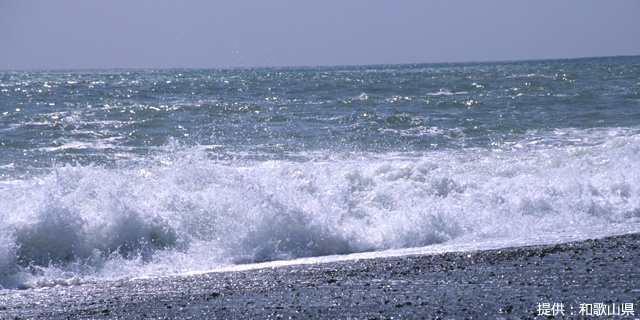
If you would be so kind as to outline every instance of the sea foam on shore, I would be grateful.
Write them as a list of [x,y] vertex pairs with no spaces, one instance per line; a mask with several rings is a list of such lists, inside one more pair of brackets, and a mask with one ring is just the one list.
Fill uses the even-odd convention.
[[640,308],[640,234],[626,235],[552,245],[529,246],[491,250],[380,258],[262,268],[244,271],[218,272],[194,275],[91,283],[75,286],[64,286],[22,291],[0,291],[0,299],[5,303],[0,309],[0,316],[24,318],[143,318],[167,317],[182,319],[197,317],[246,319],[265,318],[339,318],[362,319],[398,317],[416,319],[452,318],[534,318],[541,316],[556,318],[589,318],[595,316],[611,316],[622,319],[636,319]]

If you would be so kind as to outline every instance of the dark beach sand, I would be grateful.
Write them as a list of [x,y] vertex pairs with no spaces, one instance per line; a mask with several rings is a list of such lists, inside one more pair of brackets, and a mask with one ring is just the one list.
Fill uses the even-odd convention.
[[[430,319],[434,318],[453,319],[539,318],[640,319],[640,233],[564,244],[524,247],[472,252],[385,258],[316,264],[154,279],[134,280],[37,289],[0,291],[0,319],[24,318],[109,318],[115,318],[268,319],[276,318],[371,319],[383,318]],[[622,316],[624,304],[632,305],[635,315]],[[538,316],[540,306],[551,315]],[[606,308],[604,314],[597,314],[601,302]],[[553,304],[557,307],[563,306],[564,318],[558,308],[552,309]],[[590,314],[580,312],[581,303]]]

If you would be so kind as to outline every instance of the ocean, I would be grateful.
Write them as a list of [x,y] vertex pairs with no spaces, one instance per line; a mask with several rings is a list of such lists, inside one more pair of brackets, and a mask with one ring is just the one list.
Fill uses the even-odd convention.
[[0,288],[33,288],[244,268],[273,263],[307,263],[420,253],[458,251],[555,243],[640,232],[640,56],[506,62],[319,67],[288,67],[220,69],[0,71]]

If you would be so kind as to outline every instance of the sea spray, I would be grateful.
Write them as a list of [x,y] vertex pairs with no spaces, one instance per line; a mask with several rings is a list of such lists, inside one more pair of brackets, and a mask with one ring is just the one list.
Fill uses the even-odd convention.
[[122,275],[118,268],[137,268],[138,272],[169,273],[197,269],[209,269],[230,264],[425,246],[461,237],[478,240],[497,238],[508,244],[509,239],[550,237],[557,233],[589,233],[592,228],[608,228],[610,232],[624,232],[624,227],[637,227],[640,217],[640,163],[636,161],[640,148],[639,135],[614,137],[602,145],[564,148],[531,147],[527,150],[496,151],[475,149],[407,156],[400,154],[365,154],[337,159],[299,162],[282,160],[225,162],[210,159],[208,154],[198,147],[179,148],[159,154],[148,165],[126,168],[108,168],[93,166],[59,166],[51,175],[5,186],[2,194],[4,247],[2,271],[5,277],[25,272],[50,268],[75,270],[68,275],[74,278],[76,270],[92,270],[94,276]]
[[0,283],[5,288],[79,284],[89,281],[194,272],[267,261],[302,258],[337,259],[335,255],[355,254],[360,257],[398,253],[478,249],[565,241],[640,231],[640,61],[638,57],[513,62],[335,67],[202,70],[118,70],[10,71],[0,73]]

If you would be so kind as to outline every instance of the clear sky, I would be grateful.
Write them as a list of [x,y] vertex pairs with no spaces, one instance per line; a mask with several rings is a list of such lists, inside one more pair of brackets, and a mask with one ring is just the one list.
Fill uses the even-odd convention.
[[114,0],[0,0],[0,69],[135,68],[223,68],[227,67],[348,65],[438,62],[517,60],[624,55],[640,55],[640,1],[583,0],[579,1],[545,0],[505,1],[411,0],[242,0],[216,1]]

